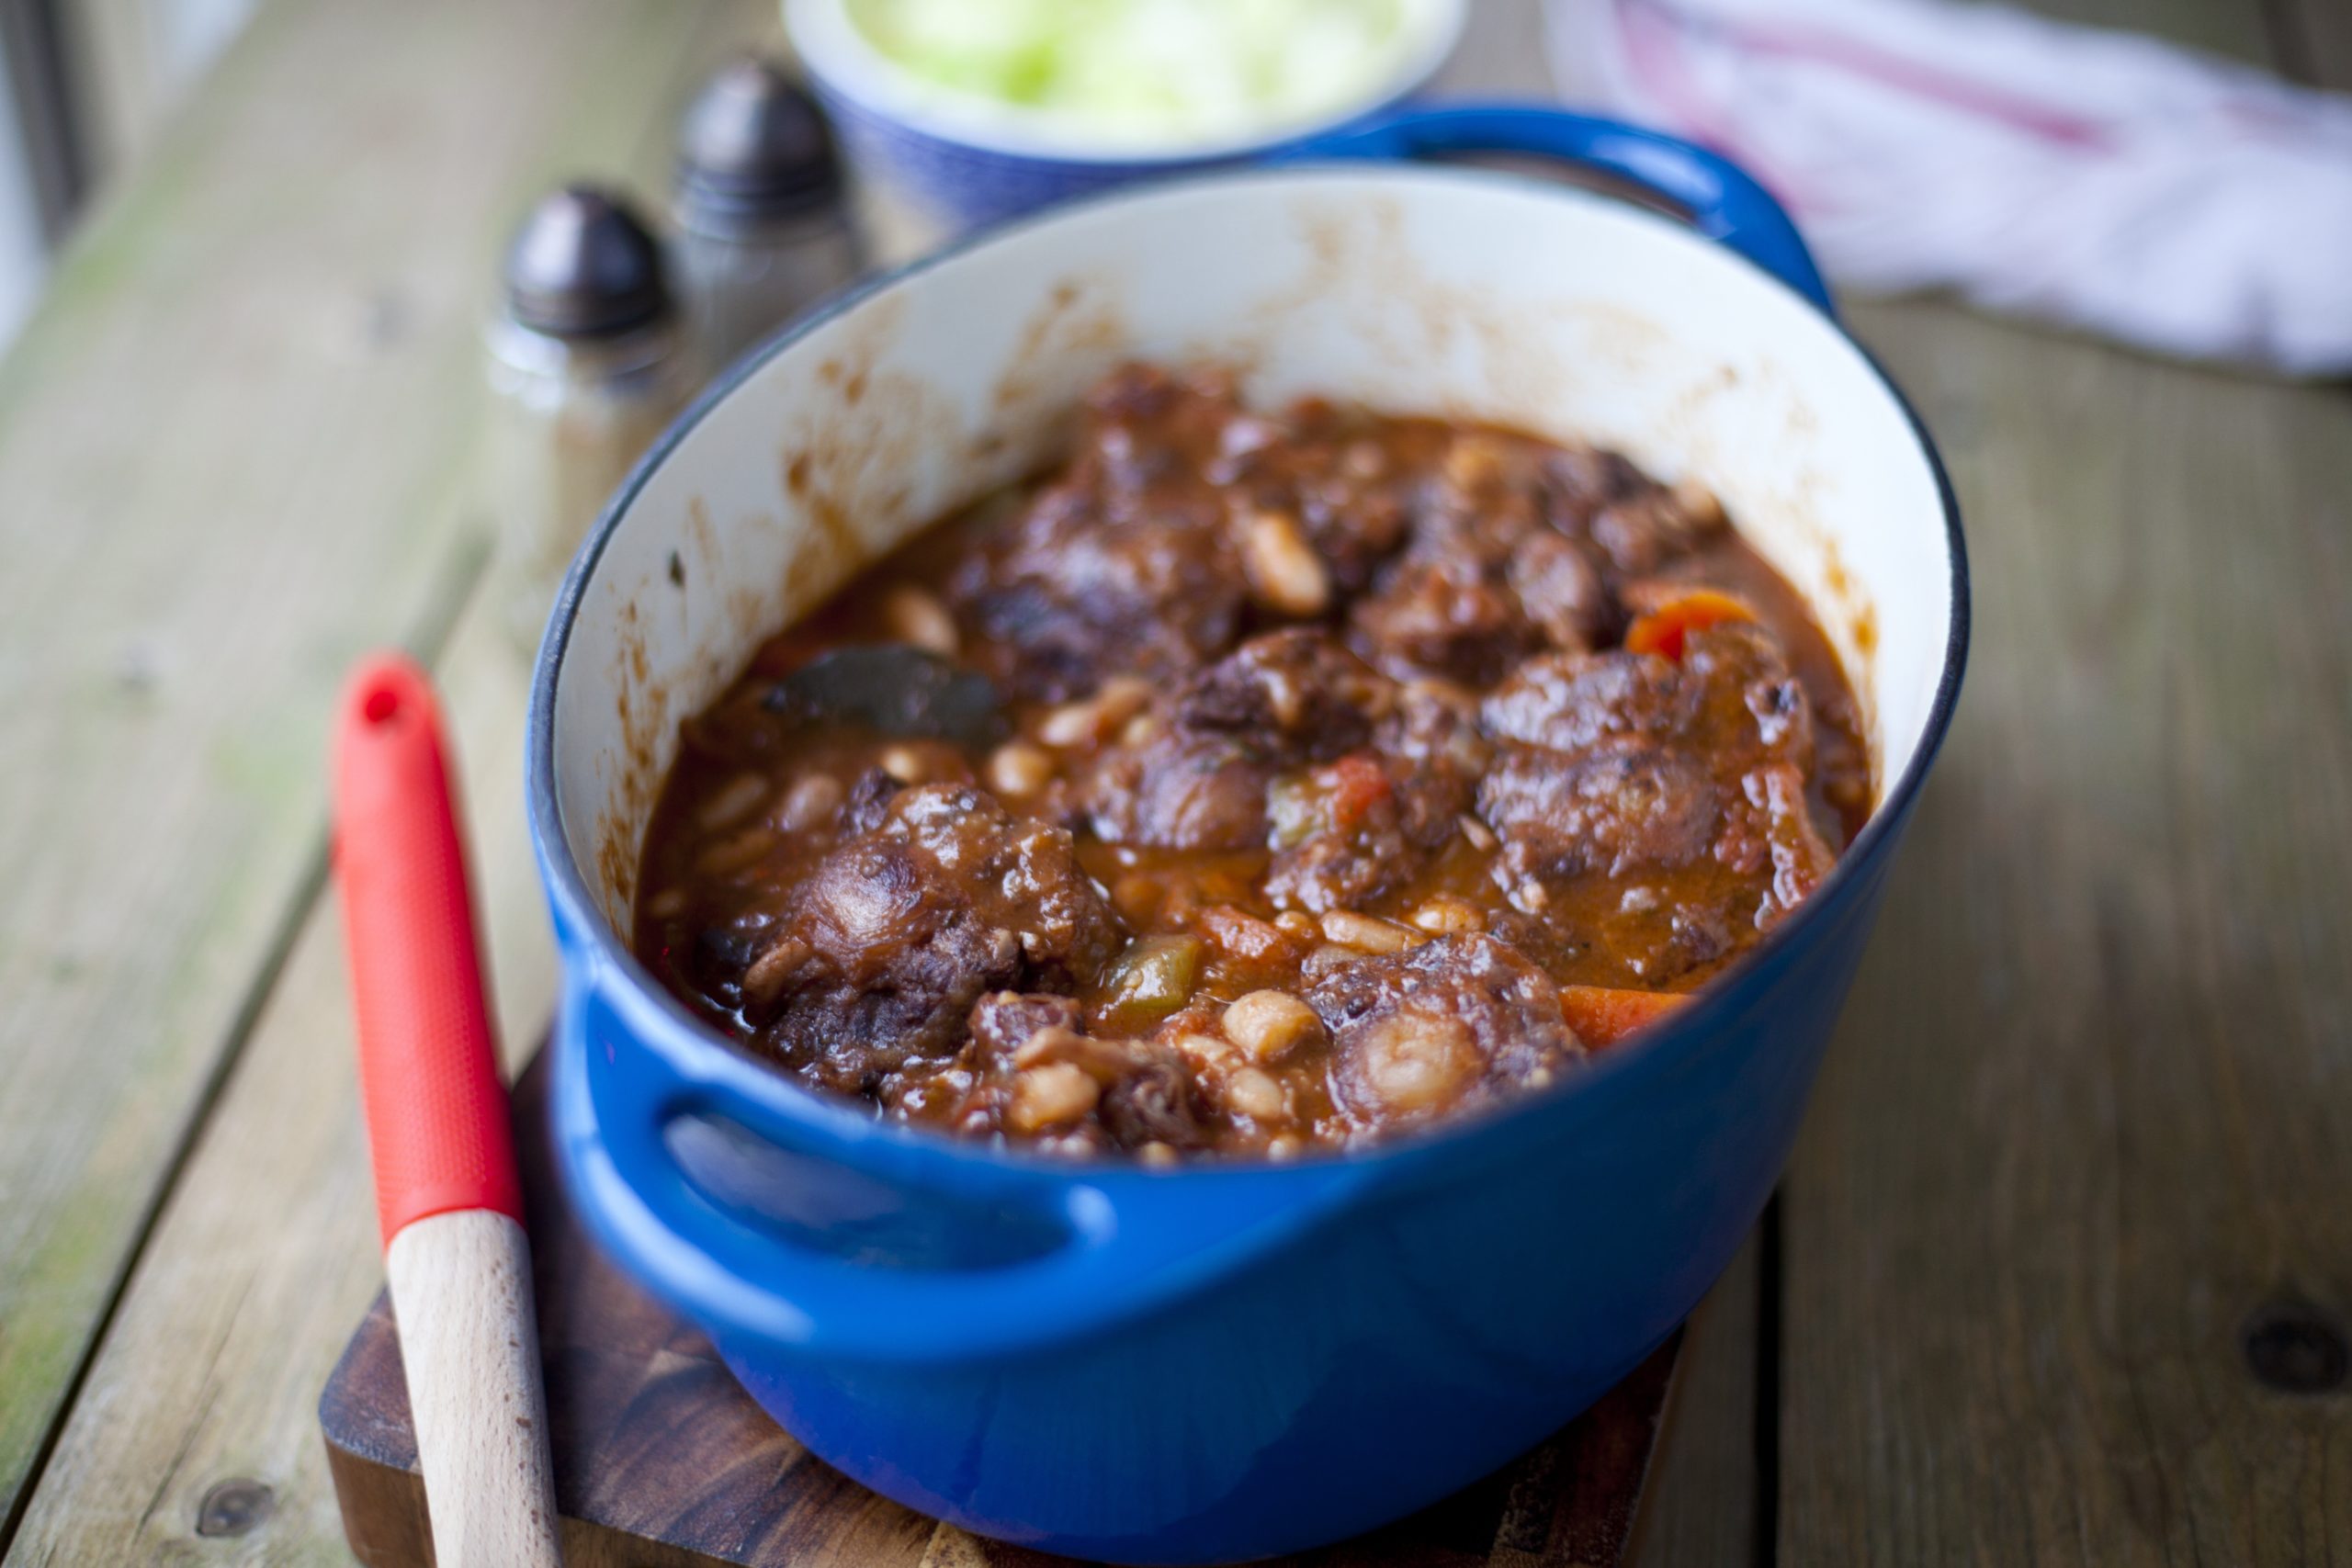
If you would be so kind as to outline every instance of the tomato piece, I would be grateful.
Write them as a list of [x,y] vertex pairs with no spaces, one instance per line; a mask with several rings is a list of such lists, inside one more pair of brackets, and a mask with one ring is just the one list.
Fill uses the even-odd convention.
[[1200,910],[1196,922],[1211,941],[1231,959],[1251,963],[1269,963],[1292,956],[1297,944],[1289,932],[1231,906],[1216,905]]
[[1674,1012],[1690,999],[1688,994],[1655,992],[1589,986],[1565,986],[1560,988],[1562,1012],[1570,1028],[1589,1050],[1599,1051],[1617,1043]]
[[1352,829],[1370,810],[1391,794],[1392,786],[1385,770],[1370,755],[1357,754],[1340,758],[1326,770],[1330,782],[1330,814],[1334,824],[1342,833]]
[[1654,653],[1679,663],[1682,657],[1687,637],[1691,632],[1729,622],[1756,620],[1755,613],[1745,602],[1732,595],[1710,589],[1696,589],[1633,621],[1623,642],[1627,652]]

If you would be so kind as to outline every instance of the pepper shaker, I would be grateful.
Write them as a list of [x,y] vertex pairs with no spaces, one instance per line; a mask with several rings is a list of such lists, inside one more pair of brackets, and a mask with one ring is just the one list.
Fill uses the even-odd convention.
[[721,367],[811,303],[854,276],[859,265],[858,246],[847,213],[833,139],[822,112],[811,96],[766,61],[746,57],[725,67],[708,82],[683,117],[673,188],[674,261],[684,319],[707,364]]
[[573,185],[544,197],[526,217],[505,256],[503,307],[488,332],[489,378],[498,403],[494,433],[500,515],[495,583],[509,632],[524,649],[534,649],[569,561],[609,495],[702,380],[701,363],[679,325],[658,243],[621,197],[592,185]]

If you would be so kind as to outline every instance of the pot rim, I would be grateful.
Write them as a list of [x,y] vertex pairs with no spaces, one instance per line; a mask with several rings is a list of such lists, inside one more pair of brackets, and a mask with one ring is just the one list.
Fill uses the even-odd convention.
[[[1633,1073],[1664,1071],[1716,1032],[1792,953],[1844,909],[1868,865],[1887,852],[1948,736],[1964,675],[1973,618],[1961,508],[1939,451],[1917,412],[1875,356],[1838,321],[1776,276],[1669,217],[1632,203],[1515,172],[1460,165],[1399,165],[1338,160],[1258,169],[1214,169],[1102,191],[987,225],[928,254],[852,285],[778,332],[720,375],[665,429],[607,502],[567,571],[535,660],[526,731],[526,794],[531,836],[558,925],[588,945],[591,958],[626,982],[639,1019],[648,1006],[671,1030],[666,1044],[759,1066],[763,1083],[797,1120],[838,1138],[879,1142],[924,1160],[1015,1168],[1102,1187],[1136,1178],[1156,1181],[1278,1179],[1287,1173],[1411,1163],[1592,1104]],[[1591,1056],[1555,1086],[1483,1112],[1351,1148],[1312,1151],[1280,1164],[1261,1160],[1188,1161],[1159,1168],[1124,1160],[1077,1161],[879,1119],[774,1071],[679,1001],[645,968],[608,923],[571,848],[557,795],[554,703],[584,592],[605,547],[651,478],[713,410],[808,334],[871,298],[956,263],[967,254],[1075,213],[1152,199],[1170,189],[1270,181],[1308,181],[1338,172],[1360,178],[1374,175],[1481,183],[1597,205],[1660,228],[1732,265],[1747,266],[1810,311],[1855,355],[1905,418],[1935,481],[1949,556],[1950,618],[1936,690],[1912,756],[1816,890],[1681,1010],[1623,1044]],[[567,970],[583,961],[577,950],[560,953]]]

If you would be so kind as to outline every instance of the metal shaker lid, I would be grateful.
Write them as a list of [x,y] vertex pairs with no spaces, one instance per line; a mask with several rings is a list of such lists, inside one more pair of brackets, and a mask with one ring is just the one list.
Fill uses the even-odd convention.
[[796,214],[837,200],[841,180],[831,130],[814,98],[768,61],[749,57],[736,60],[714,75],[689,107],[682,121],[676,175],[678,206],[685,220],[730,227]]
[[529,329],[560,337],[614,335],[645,324],[663,314],[670,301],[660,245],[621,195],[592,184],[572,184],[541,199],[525,219],[507,251],[504,270],[507,309],[514,320]]

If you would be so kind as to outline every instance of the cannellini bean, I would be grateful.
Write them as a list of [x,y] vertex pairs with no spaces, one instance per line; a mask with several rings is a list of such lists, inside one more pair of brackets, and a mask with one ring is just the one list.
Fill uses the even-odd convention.
[[719,841],[703,851],[695,863],[695,871],[700,875],[727,876],[743,871],[763,859],[779,841],[777,834],[765,827],[754,826]]
[[1280,437],[1283,433],[1282,427],[1268,418],[1244,414],[1228,419],[1218,433],[1218,452],[1227,457],[1243,456],[1265,447]]
[[989,784],[1001,795],[1019,796],[1034,795],[1050,782],[1056,770],[1053,757],[1042,748],[1025,740],[1012,740],[999,747],[990,754],[986,770]]
[[899,583],[887,590],[881,604],[885,621],[901,640],[949,659],[955,657],[960,649],[960,637],[954,617],[938,597],[927,590],[911,583]]
[[1104,728],[1118,725],[1148,705],[1153,694],[1152,683],[1137,676],[1119,675],[1105,681],[1095,699],[1102,712]]
[[1686,477],[1671,488],[1670,500],[1690,523],[1706,531],[1721,527],[1728,521],[1720,500],[1710,487],[1695,478]]
[[1440,465],[1447,479],[1463,490],[1472,489],[1499,474],[1508,454],[1508,447],[1498,437],[1482,433],[1466,432],[1454,435]]
[[1305,1142],[1298,1134],[1286,1133],[1278,1135],[1270,1140],[1265,1148],[1265,1156],[1271,1162],[1283,1162],[1295,1158],[1304,1151]]
[[1058,748],[1075,747],[1091,740],[1098,736],[1096,706],[1091,699],[1062,705],[1048,714],[1039,727],[1038,737],[1045,744]]
[[766,780],[757,773],[748,773],[736,776],[706,801],[697,814],[696,822],[702,829],[713,831],[732,826],[751,814],[765,798],[768,787]]
[[1075,1064],[1054,1062],[1021,1072],[1016,1077],[1012,1103],[1005,1113],[1007,1122],[1016,1132],[1032,1133],[1079,1120],[1095,1108],[1101,1090],[1094,1078]]
[[1226,1036],[1258,1061],[1277,1058],[1303,1041],[1320,1036],[1324,1028],[1312,1008],[1295,995],[1277,989],[1262,989],[1246,994],[1227,1006],[1221,1021]]
[[1039,739],[1051,747],[1067,748],[1094,742],[1119,727],[1147,705],[1152,694],[1149,683],[1134,676],[1116,676],[1107,680],[1093,696],[1061,705],[1047,716],[1038,730]]
[[1357,949],[1328,942],[1311,952],[1301,964],[1302,976],[1310,981],[1317,980],[1331,970],[1361,960],[1365,955]]
[[1283,1119],[1288,1114],[1288,1100],[1281,1085],[1270,1075],[1257,1068],[1245,1066],[1232,1073],[1224,1083],[1225,1102],[1238,1112],[1261,1123]]
[[895,744],[883,749],[877,759],[878,765],[893,778],[902,784],[912,785],[926,782],[930,772],[928,761],[918,749],[905,744]]
[[1163,1142],[1156,1140],[1146,1144],[1137,1150],[1137,1158],[1146,1166],[1161,1168],[1170,1168],[1178,1164],[1178,1153],[1172,1146]]
[[1244,536],[1243,566],[1256,598],[1280,614],[1308,618],[1322,614],[1329,604],[1331,585],[1327,569],[1295,517],[1280,511],[1257,511],[1250,515]]
[[777,819],[786,830],[799,832],[830,823],[845,798],[842,784],[831,774],[812,773],[797,782],[786,795]]
[[1067,1064],[1085,1072],[1100,1087],[1107,1088],[1133,1070],[1133,1057],[1119,1044],[1051,1025],[1032,1034],[1014,1053],[1013,1065],[1018,1069],[1030,1069],[1048,1064]]
[[1438,935],[1462,934],[1485,930],[1484,915],[1468,901],[1451,895],[1439,895],[1424,902],[1411,915],[1409,922],[1419,930]]
[[1491,852],[1496,848],[1498,840],[1494,833],[1481,821],[1471,816],[1464,815],[1458,820],[1464,838],[1481,852]]
[[1074,1031],[1049,1024],[1034,1032],[1014,1051],[1012,1059],[1015,1068],[1025,1069],[1055,1061],[1067,1061],[1082,1053],[1087,1039]]
[[1216,1035],[1196,1032],[1187,1032],[1178,1035],[1171,1043],[1174,1049],[1185,1057],[1195,1072],[1210,1072],[1232,1067],[1240,1062],[1239,1055],[1233,1043]]
[[797,938],[786,937],[771,945],[748,966],[741,982],[744,998],[757,1006],[764,1007],[773,1002],[791,980],[797,976],[813,956],[811,948]]
[[1523,913],[1539,913],[1548,906],[1549,899],[1548,893],[1542,884],[1531,878],[1521,882],[1510,893],[1510,902]]
[[1327,940],[1372,953],[1392,953],[1416,944],[1413,932],[1385,920],[1346,910],[1333,910],[1322,915],[1321,929]]
[[1478,1076],[1484,1065],[1466,1025],[1456,1018],[1401,1010],[1369,1025],[1351,1047],[1365,1086],[1391,1112],[1410,1113],[1432,1111],[1453,1101]]

